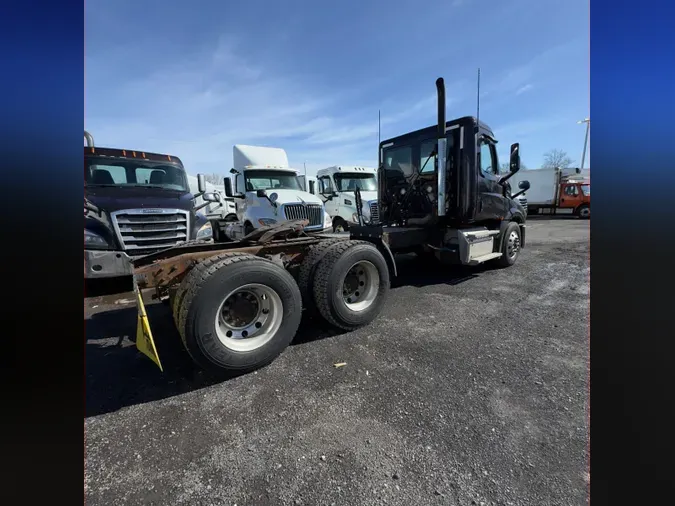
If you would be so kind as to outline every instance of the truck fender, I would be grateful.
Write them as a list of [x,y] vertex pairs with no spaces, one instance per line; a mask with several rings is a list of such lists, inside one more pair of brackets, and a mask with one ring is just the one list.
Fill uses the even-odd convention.
[[394,277],[397,277],[397,269],[393,253],[389,247],[381,238],[377,237],[355,237],[355,239],[360,240],[366,241],[370,242],[375,245],[380,252],[383,256],[388,266],[390,271]]
[[500,223],[498,239],[495,244],[494,251],[499,253],[502,249],[502,246],[506,229],[511,222],[515,222],[519,225],[521,234],[521,248],[525,248],[525,224],[517,220],[504,220]]

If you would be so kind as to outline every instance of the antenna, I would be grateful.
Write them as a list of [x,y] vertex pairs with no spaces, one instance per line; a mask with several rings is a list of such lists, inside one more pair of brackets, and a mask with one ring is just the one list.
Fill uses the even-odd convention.
[[478,68],[477,77],[477,104],[476,125],[476,131],[478,131],[479,127],[479,123],[480,101],[480,68]]
[[381,116],[379,108],[378,111],[378,148],[381,141]]

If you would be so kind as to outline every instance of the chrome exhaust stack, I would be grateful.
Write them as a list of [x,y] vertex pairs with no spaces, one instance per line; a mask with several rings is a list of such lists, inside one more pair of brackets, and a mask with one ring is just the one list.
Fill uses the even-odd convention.
[[94,147],[94,139],[92,135],[88,132],[85,129],[84,133],[84,137],[87,143],[87,147],[93,148]]
[[438,113],[437,151],[438,196],[437,205],[437,212],[438,216],[445,216],[446,212],[446,164],[447,157],[446,150],[447,146],[446,131],[446,111],[445,88],[443,78],[438,78],[436,82],[437,91]]

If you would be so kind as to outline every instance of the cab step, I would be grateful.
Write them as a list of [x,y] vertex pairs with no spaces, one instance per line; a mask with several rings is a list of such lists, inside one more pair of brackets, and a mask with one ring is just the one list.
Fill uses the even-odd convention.
[[468,265],[477,265],[494,259],[499,258],[503,255],[501,252],[493,252],[478,257],[472,258],[468,263]]

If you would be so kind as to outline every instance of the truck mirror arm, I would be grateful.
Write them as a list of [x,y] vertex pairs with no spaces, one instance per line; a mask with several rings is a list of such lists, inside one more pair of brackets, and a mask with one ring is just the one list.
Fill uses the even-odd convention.
[[[196,207],[195,206],[194,211],[197,211],[213,203],[214,202],[205,202]],[[217,206],[215,207],[217,208],[222,207],[222,202],[217,204],[219,205]]]

